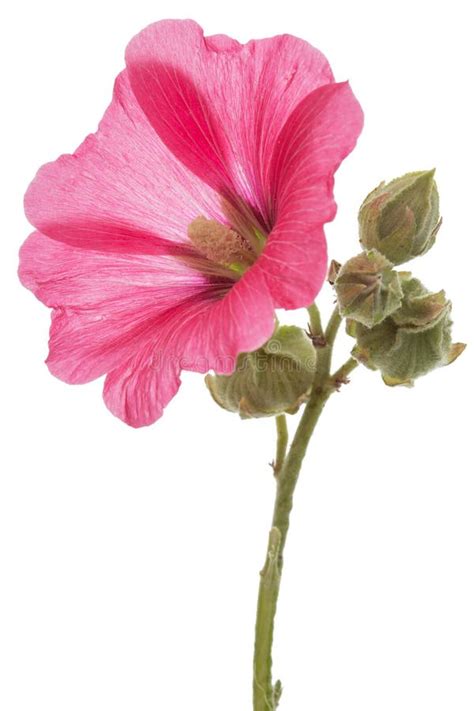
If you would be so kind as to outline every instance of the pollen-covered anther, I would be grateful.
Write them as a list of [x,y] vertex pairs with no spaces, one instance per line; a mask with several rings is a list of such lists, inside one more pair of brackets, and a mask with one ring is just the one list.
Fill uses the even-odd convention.
[[188,225],[188,234],[189,238],[197,250],[209,260],[215,263],[229,267],[238,266],[244,268],[250,266],[255,260],[256,256],[245,239],[234,230],[222,223],[199,216]]

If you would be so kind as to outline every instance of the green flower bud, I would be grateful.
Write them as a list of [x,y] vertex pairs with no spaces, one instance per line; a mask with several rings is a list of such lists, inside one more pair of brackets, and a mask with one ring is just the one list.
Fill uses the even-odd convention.
[[400,307],[402,299],[402,290],[398,274],[387,259],[375,250],[371,250],[366,253],[362,253],[351,259],[342,266],[337,274],[334,284],[341,316],[352,318],[370,328],[381,322]]
[[387,385],[412,385],[414,380],[436,368],[453,362],[464,350],[464,344],[451,344],[451,303],[447,301],[444,292],[431,293],[416,279],[408,273],[400,273],[404,297],[401,307],[393,314],[375,327],[370,329],[355,321],[349,322],[348,333],[357,339],[357,344],[353,350],[353,356],[369,368],[381,371],[383,379]]
[[441,223],[439,215],[439,197],[434,177],[434,170],[409,173],[386,184],[382,183],[366,197],[359,210],[359,236],[361,244],[367,249],[376,249],[395,265],[399,265],[427,252],[433,245]]
[[216,375],[207,375],[205,379],[206,384],[214,400],[223,408],[229,411],[238,413],[243,418],[252,418],[274,416],[285,412],[294,413],[306,399],[313,381],[315,366],[315,351],[310,340],[302,329],[294,326],[280,326],[269,341],[255,352],[239,354],[236,370],[230,376]]

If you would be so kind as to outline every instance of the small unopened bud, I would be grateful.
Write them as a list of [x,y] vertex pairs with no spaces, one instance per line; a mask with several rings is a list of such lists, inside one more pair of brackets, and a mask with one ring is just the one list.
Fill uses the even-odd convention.
[[386,385],[412,385],[415,379],[441,366],[450,364],[461,354],[465,346],[459,343],[453,344],[451,340],[451,304],[446,298],[444,292],[431,293],[420,282],[408,273],[400,273],[404,297],[401,307],[393,314],[375,327],[370,329],[354,321],[349,322],[348,333],[358,340],[352,355],[360,362],[373,370],[380,370]]
[[238,413],[243,419],[273,416],[286,412],[293,413],[297,411],[301,403],[306,400],[314,378],[315,362],[315,351],[310,340],[302,329],[294,326],[280,326],[270,340],[255,352],[239,354],[236,370],[230,376],[218,375],[207,375],[205,379],[206,384],[214,400],[223,408],[229,411]]
[[353,257],[341,267],[336,277],[334,285],[341,315],[355,320],[370,328],[380,322],[400,307],[402,299],[402,290],[398,274],[387,259],[375,250],[371,250]]
[[439,214],[439,197],[434,177],[434,170],[409,173],[386,184],[382,183],[366,197],[359,210],[359,236],[361,244],[367,249],[376,249],[395,265],[399,265],[427,252],[433,245],[441,222]]

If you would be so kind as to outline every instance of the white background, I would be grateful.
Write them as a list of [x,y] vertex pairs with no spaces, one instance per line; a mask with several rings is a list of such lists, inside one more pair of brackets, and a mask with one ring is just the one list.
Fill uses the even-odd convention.
[[[338,217],[327,231],[332,256],[342,261],[357,250],[356,215],[359,202],[379,181],[412,170],[437,167],[444,221],[436,247],[412,268],[433,289],[445,288],[454,303],[454,338],[472,343],[458,363],[422,379],[413,390],[385,388],[376,374],[359,368],[348,387],[330,402],[308,456],[297,494],[277,623],[275,671],[285,685],[281,711],[471,711],[474,707],[474,487],[472,462],[473,332],[472,26],[464,2],[243,2],[100,2],[11,2],[1,24],[2,108],[1,269],[2,309],[0,537],[0,708],[4,711],[184,711],[250,711],[254,607],[272,505],[273,422],[243,422],[213,405],[199,375],[185,375],[181,391],[158,424],[135,432],[110,415],[101,401],[101,383],[72,387],[53,379],[45,366],[49,312],[16,282],[17,250],[30,230],[22,213],[22,193],[40,164],[75,148],[96,125],[109,101],[114,77],[123,66],[123,51],[130,37],[150,22],[167,17],[194,17],[208,33],[227,32],[242,41],[284,32],[300,35],[327,53],[339,81],[348,78],[365,111],[366,124],[359,146],[337,174]],[[342,338],[339,359],[345,358],[350,341]],[[331,299],[329,290],[321,300],[327,314]],[[304,314],[288,314],[304,324]]]

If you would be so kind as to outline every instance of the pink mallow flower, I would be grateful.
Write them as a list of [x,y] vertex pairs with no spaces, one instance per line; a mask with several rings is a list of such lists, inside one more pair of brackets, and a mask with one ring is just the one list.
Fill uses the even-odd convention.
[[232,372],[238,353],[259,348],[273,333],[276,308],[293,309],[311,304],[326,277],[327,257],[323,225],[334,217],[333,174],[344,157],[352,150],[362,127],[362,112],[347,83],[335,83],[325,56],[302,40],[286,35],[242,44],[222,34],[204,38],[201,28],[193,21],[162,21],[148,27],[133,39],[126,50],[126,68],[116,79],[113,98],[96,133],[87,137],[78,150],[40,168],[25,197],[26,215],[36,229],[21,248],[20,279],[53,311],[47,364],[52,374],[69,383],[85,383],[105,374],[104,399],[111,412],[134,427],[154,423],[180,386],[180,370]]

